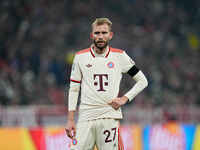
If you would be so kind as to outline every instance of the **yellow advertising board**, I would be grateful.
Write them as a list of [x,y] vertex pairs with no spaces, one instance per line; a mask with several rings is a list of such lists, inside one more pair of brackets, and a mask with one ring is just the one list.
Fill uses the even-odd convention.
[[198,126],[197,127],[195,137],[194,139],[193,150],[200,150],[200,125]]
[[31,137],[30,137],[28,129],[22,128],[0,128],[0,149],[3,150],[36,150],[32,141]]

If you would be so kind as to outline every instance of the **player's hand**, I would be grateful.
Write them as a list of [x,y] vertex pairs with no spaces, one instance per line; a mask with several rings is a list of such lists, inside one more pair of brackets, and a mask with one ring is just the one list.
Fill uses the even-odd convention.
[[125,96],[121,97],[120,97],[110,100],[112,101],[107,104],[111,105],[115,110],[120,109],[118,108],[125,104],[128,100],[129,99]]
[[69,120],[65,129],[67,136],[72,139],[75,137],[76,133],[75,121]]

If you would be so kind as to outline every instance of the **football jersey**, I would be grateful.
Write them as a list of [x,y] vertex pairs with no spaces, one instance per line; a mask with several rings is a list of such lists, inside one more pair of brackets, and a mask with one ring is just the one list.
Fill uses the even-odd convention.
[[111,47],[107,47],[106,51],[103,55],[96,54],[92,47],[87,49],[82,50],[76,53],[73,63],[72,68],[70,80],[72,82],[81,83],[81,94],[80,101],[81,99],[79,110],[79,121],[83,121],[96,119],[103,118],[107,118],[122,119],[122,114],[121,109],[116,110],[108,104],[114,98],[118,97],[121,78],[123,73],[127,73],[131,67],[135,64],[133,60],[127,55],[125,51]]

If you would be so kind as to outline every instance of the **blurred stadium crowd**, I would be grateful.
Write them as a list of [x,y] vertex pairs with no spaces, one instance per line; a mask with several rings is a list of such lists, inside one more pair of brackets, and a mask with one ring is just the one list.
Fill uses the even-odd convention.
[[[111,44],[114,47],[124,49],[135,61],[138,67],[142,69],[149,81],[149,87],[136,98],[135,105],[152,105],[159,106],[165,104],[172,105],[176,104],[191,105],[200,104],[200,74],[199,70],[200,62],[200,16],[199,1],[163,0],[128,0],[120,1],[112,0],[108,1],[78,0],[19,0],[15,1],[11,0],[0,0],[0,105],[20,105],[43,104],[65,104],[67,101],[64,96],[64,92],[68,88],[71,65],[74,53],[78,50],[89,47],[90,43],[89,35],[90,33],[90,25],[96,17],[109,17],[113,23],[113,30],[115,34]],[[133,84],[128,76],[124,76],[121,89],[123,94]]]

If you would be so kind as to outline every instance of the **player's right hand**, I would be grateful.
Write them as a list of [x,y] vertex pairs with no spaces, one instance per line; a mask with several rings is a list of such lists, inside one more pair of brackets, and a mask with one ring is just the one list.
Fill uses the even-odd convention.
[[76,131],[75,122],[71,120],[70,121],[69,120],[65,129],[67,136],[72,139],[74,138],[76,134]]

